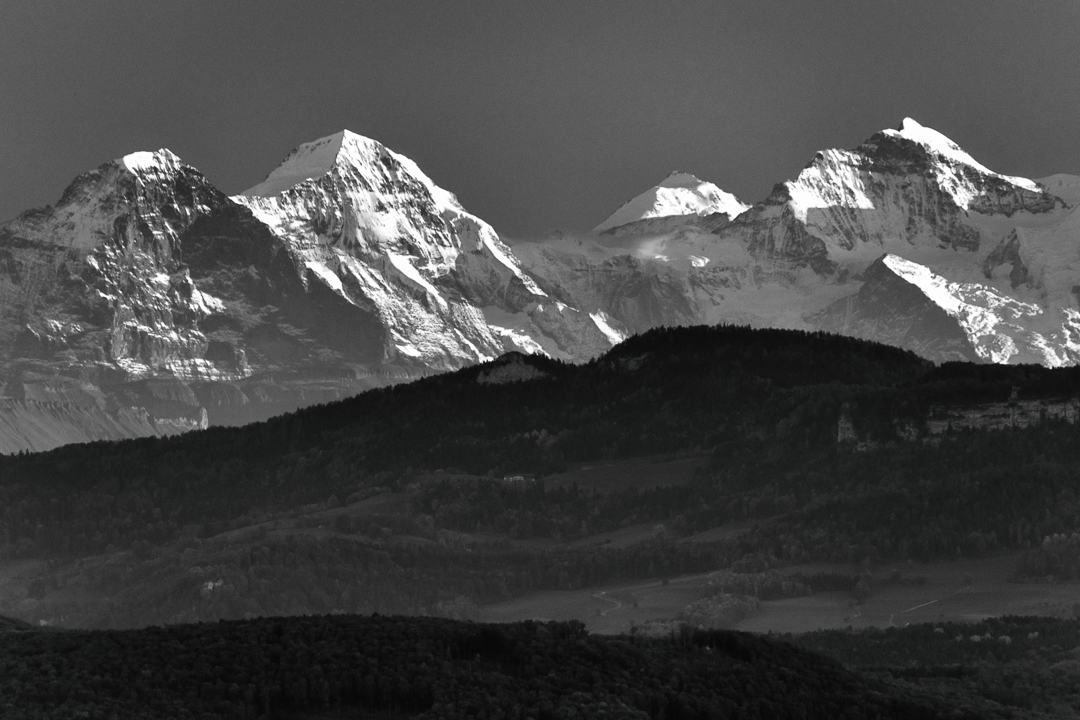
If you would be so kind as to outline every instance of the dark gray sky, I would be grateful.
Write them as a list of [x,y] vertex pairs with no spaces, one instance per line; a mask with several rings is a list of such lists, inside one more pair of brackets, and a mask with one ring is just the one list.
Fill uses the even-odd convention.
[[437,183],[456,193],[464,206],[510,237],[534,237],[555,229],[590,229],[626,200],[677,169],[694,173],[751,202],[763,198],[774,183],[794,176],[821,147],[850,147],[908,115],[947,134],[993,170],[1032,177],[1080,170],[1080,1],[922,0],[627,2],[469,0],[465,2],[67,2],[0,0],[0,220],[56,200],[73,176],[127,152],[169,147],[228,194],[258,183],[296,145],[346,128],[376,139],[415,160]]

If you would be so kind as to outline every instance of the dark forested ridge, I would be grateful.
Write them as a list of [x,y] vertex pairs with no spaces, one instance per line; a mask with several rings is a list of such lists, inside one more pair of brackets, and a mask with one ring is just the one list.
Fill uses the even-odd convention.
[[[126,631],[27,632],[9,635],[0,644],[0,714],[7,720],[48,717],[173,718],[382,717],[407,718],[664,718],[831,718],[919,720],[1028,717],[1022,709],[960,691],[946,697],[911,683],[845,670],[839,663],[791,645],[744,633],[684,630],[664,639],[590,636],[579,622],[488,625],[439,619],[344,615],[296,618],[273,618]],[[822,638],[817,644],[836,650]]]
[[1040,617],[1004,616],[971,623],[922,624],[899,628],[818,631],[786,639],[799,646],[838,660],[847,667],[909,687],[915,687],[945,698],[977,697],[984,701],[984,710],[995,707],[1015,717],[1027,716],[1065,718],[1075,717],[1080,708],[1080,622]]
[[[217,428],[172,438],[67,446],[47,453],[0,458],[0,557],[48,560],[48,567],[27,587],[28,610],[11,600],[0,612],[97,628],[305,612],[416,612],[462,616],[461,608],[545,589],[579,589],[602,583],[738,567],[759,572],[786,564],[970,557],[1020,549],[1031,552],[1022,575],[1041,571],[1067,579],[1080,571],[1071,535],[1080,529],[1080,427],[1053,414],[1080,398],[1080,370],[929,363],[895,348],[819,333],[705,327],[656,330],[630,339],[592,363],[576,367],[538,357],[515,356],[240,428]],[[696,470],[677,483],[656,478],[603,490],[560,481],[550,474],[590,462],[697,457]],[[652,540],[628,548],[515,544],[533,540],[568,541],[637,524],[659,528]],[[708,542],[685,541],[696,533],[743,520],[754,524],[745,533]],[[359,512],[368,498],[390,497],[397,505]]]

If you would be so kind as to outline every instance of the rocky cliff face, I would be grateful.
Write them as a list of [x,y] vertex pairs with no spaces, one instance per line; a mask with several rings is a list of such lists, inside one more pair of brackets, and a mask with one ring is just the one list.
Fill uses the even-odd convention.
[[198,405],[170,402],[152,413],[107,389],[159,376],[183,379],[227,379],[243,377],[245,368],[206,362],[207,339],[198,323],[219,309],[221,301],[198,290],[181,258],[180,238],[197,219],[231,203],[199,174],[165,149],[154,153],[135,153],[78,177],[65,191],[56,206],[29,211],[0,228],[0,385],[6,398],[0,405],[0,450],[39,449],[71,441],[174,432],[206,426],[206,411]]
[[0,229],[0,291],[4,300],[0,309],[0,357],[8,361],[19,357],[48,359],[62,356],[62,361],[92,367],[99,363],[129,375],[143,375],[156,368],[168,368],[173,374],[188,375],[211,370],[196,362],[205,349],[205,338],[197,331],[196,321],[212,312],[218,301],[197,292],[179,256],[179,236],[200,216],[230,202],[197,172],[164,149],[156,153],[138,153],[107,164],[74,180],[56,206],[25,213]]

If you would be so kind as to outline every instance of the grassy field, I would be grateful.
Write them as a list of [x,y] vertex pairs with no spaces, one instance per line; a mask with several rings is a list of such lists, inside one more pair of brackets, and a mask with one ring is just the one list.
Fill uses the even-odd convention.
[[[873,594],[864,604],[854,605],[847,593],[819,593],[809,597],[765,602],[763,612],[739,624],[739,629],[756,631],[799,632],[821,628],[902,626],[906,624],[943,621],[973,621],[1004,615],[1030,615],[1073,617],[1075,603],[1080,602],[1080,583],[1011,583],[1019,552],[992,558],[923,564],[885,566],[874,573]],[[809,574],[823,571],[842,572],[846,566],[809,566],[793,570]],[[888,573],[893,570],[901,572],[903,580],[897,584],[888,582]],[[904,581],[923,580],[920,584],[908,584]]]
[[706,590],[709,573],[672,579],[666,585],[660,580],[613,586],[591,588],[580,591],[545,591],[504,602],[481,607],[479,620],[493,622],[508,622],[525,619],[548,620],[582,620],[591,632],[614,634],[630,631],[631,627],[652,620],[670,619],[688,604],[700,598]]

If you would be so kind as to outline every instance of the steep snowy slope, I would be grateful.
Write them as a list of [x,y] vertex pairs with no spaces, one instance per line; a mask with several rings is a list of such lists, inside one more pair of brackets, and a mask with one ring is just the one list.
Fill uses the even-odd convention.
[[[820,174],[821,157],[790,186],[809,185],[806,195],[790,194],[811,210],[806,213],[806,231],[821,241],[840,274],[847,271],[857,278],[868,258],[882,258],[890,273],[919,289],[926,302],[924,319],[943,311],[960,327],[977,359],[994,362],[1035,362],[1053,366],[1077,363],[1075,301],[1071,290],[1077,276],[1069,261],[1079,237],[1070,219],[1069,203],[1047,190],[1058,189],[1068,196],[1067,176],[1048,184],[991,172],[945,137],[908,119],[897,129],[877,134],[857,149],[845,166],[860,172]],[[884,338],[894,331],[891,312],[875,313],[859,304],[865,292],[810,318],[833,330],[851,321],[850,312],[860,317],[860,337]],[[847,188],[846,200],[834,192],[831,203],[814,202],[838,186]],[[895,283],[882,272],[862,277],[868,284]],[[906,346],[917,350],[933,340],[929,335]],[[1056,277],[1046,275],[1045,268],[1052,266],[1063,268]],[[869,291],[881,296],[881,287]]]

